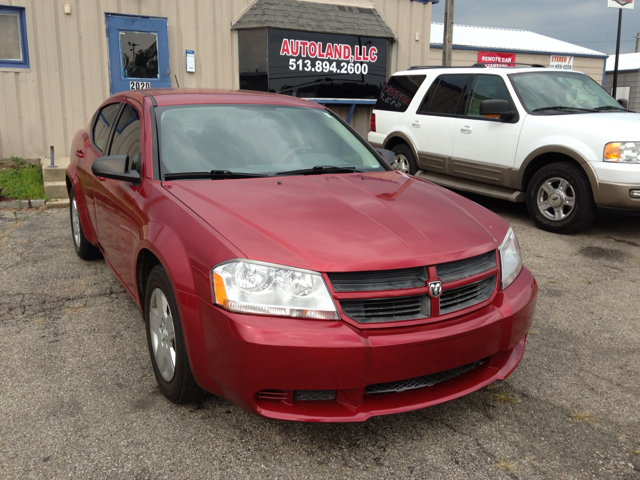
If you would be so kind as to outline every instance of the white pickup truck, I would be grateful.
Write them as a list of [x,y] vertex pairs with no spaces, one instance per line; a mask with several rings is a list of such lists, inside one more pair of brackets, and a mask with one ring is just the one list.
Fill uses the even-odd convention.
[[625,109],[587,75],[578,72],[541,68],[509,68],[475,66],[471,67],[416,67],[393,75],[383,89],[373,110],[368,140],[375,147],[394,151],[396,168],[443,186],[517,202],[526,201],[530,215],[540,228],[559,233],[568,233],[584,229],[592,223],[598,207],[640,212],[640,115]]

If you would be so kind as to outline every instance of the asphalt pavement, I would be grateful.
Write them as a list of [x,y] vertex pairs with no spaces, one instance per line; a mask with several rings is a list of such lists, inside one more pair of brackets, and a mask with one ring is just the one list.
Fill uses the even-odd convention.
[[600,216],[588,231],[567,237],[536,230],[522,205],[474,198],[509,220],[520,240],[525,264],[533,271],[540,286],[536,313],[523,361],[511,377],[458,400],[419,411],[377,418],[358,424],[305,424],[267,420],[251,415],[227,401],[213,396],[191,406],[174,406],[159,393],[149,359],[141,313],[103,260],[84,262],[74,253],[67,210],[0,211],[0,479],[114,478],[118,479],[305,478],[439,478],[480,479],[513,478],[535,479],[640,478],[640,217]]

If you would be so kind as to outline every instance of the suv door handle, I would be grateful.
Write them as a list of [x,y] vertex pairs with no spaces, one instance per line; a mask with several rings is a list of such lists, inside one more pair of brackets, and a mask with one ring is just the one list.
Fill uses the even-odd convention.
[[463,133],[468,134],[472,133],[472,127],[467,125],[465,125],[461,127],[460,131]]
[[416,128],[419,128],[421,124],[420,120],[415,120],[412,122],[412,126]]

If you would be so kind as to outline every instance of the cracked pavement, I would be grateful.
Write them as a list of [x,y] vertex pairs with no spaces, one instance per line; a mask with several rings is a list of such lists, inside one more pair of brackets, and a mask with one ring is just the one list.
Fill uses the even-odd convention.
[[159,394],[149,360],[141,313],[102,259],[85,263],[74,254],[67,210],[0,211],[0,478],[40,479],[57,478],[336,478],[522,478],[533,479],[640,478],[640,299],[640,217],[600,216],[588,232],[563,237],[535,229],[523,206],[473,197],[511,222],[522,247],[525,264],[533,270],[540,287],[536,314],[523,362],[510,378],[460,399],[428,409],[372,419],[364,423],[332,425],[277,422],[254,417],[225,400],[210,396],[191,406],[174,406]]

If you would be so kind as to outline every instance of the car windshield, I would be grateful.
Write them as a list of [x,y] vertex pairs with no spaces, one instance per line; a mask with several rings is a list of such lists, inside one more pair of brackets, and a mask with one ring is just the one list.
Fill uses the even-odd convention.
[[207,178],[217,179],[224,178],[245,178],[251,176],[298,174],[340,173],[352,171],[365,172],[386,170],[364,143],[330,113],[322,109],[271,105],[190,105],[160,108],[160,159],[163,178]]
[[550,114],[561,114],[600,111],[624,111],[623,107],[617,102],[598,84],[588,76],[580,73],[557,70],[552,70],[541,72],[530,72],[509,75],[514,87],[520,99],[529,113]]

